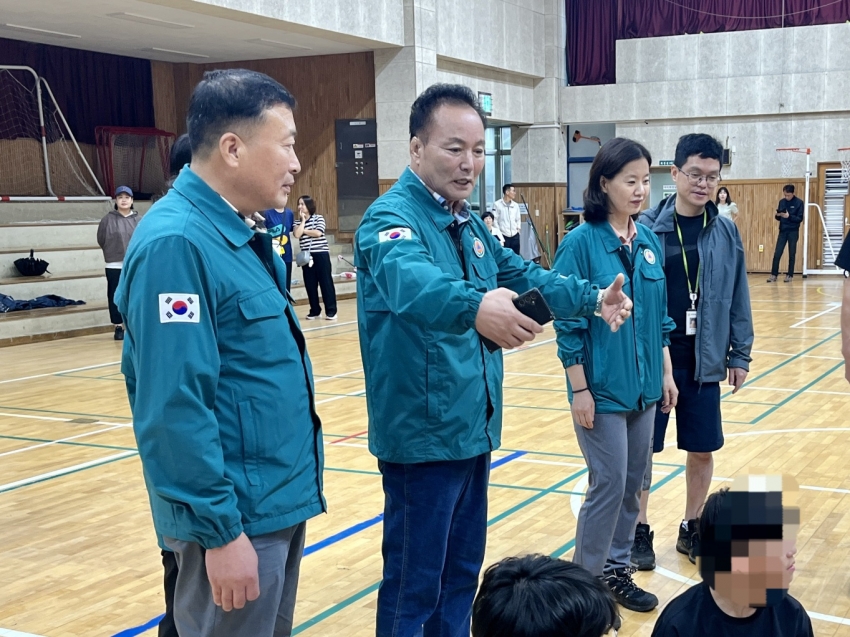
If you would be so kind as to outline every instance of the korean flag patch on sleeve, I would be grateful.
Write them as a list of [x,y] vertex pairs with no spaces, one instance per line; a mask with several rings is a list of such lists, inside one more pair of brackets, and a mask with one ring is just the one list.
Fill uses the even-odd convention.
[[163,294],[159,294],[159,311],[161,323],[200,323],[200,305],[198,301],[198,295],[189,293],[167,293]]
[[378,233],[379,243],[390,241],[403,240],[412,240],[412,233],[410,228],[403,228],[399,227],[383,231]]

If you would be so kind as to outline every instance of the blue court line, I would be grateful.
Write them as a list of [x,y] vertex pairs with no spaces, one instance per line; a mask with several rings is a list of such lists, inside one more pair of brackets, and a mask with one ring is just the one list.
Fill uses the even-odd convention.
[[164,617],[164,614],[151,620],[145,624],[119,632],[111,637],[135,637],[156,627]]
[[[383,512],[376,517],[354,525],[305,548],[303,553],[305,557],[320,550],[337,543],[377,524],[383,520]],[[161,616],[141,626],[132,628],[112,636],[113,637],[133,637],[153,628],[158,624],[162,617]],[[526,454],[526,451],[517,451],[491,462],[491,470],[499,467]],[[321,616],[317,616],[293,630],[294,635],[322,620]],[[371,590],[367,589],[360,593],[356,599],[345,600],[342,604],[347,605],[368,594]],[[538,494],[529,499],[529,503],[540,497],[545,494]],[[378,589],[379,583],[374,585],[374,590]],[[558,487],[563,485],[565,483],[559,483]]]
[[384,514],[382,513],[372,519],[356,524],[338,533],[324,539],[304,548],[303,556],[305,557],[322,549],[332,545],[377,524],[383,520]]

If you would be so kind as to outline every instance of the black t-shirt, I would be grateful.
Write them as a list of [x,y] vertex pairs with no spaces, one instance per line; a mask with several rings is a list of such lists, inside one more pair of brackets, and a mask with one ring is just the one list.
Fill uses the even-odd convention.
[[[695,336],[686,336],[686,313],[691,305],[682,252],[683,245],[687,256],[688,272],[692,289],[696,290],[699,261],[697,241],[705,222],[703,215],[687,217],[675,213],[674,231],[667,234],[664,259],[668,300],[668,315],[676,322],[676,327],[671,334],[670,354],[673,368],[694,371],[696,366],[695,345]],[[676,226],[681,229],[682,243],[680,243]]]
[[845,239],[839,253],[836,257],[835,262],[836,266],[845,270],[846,271],[850,271],[850,231]]
[[718,607],[711,595],[708,585],[701,582],[670,602],[658,618],[652,633],[653,637],[814,637],[811,621],[802,605],[788,594],[778,605],[765,608],[758,608],[754,614],[745,618],[737,618],[729,616]]

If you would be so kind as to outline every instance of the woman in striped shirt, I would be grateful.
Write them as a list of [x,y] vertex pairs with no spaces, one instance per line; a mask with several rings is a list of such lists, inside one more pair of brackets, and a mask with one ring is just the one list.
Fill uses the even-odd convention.
[[297,208],[300,219],[293,225],[293,233],[299,241],[301,251],[309,250],[311,257],[311,263],[303,268],[305,285],[310,305],[310,309],[307,320],[315,320],[321,316],[321,306],[319,300],[319,287],[321,288],[322,298],[325,304],[325,319],[330,320],[337,320],[337,303],[332,275],[333,271],[330,256],[329,247],[325,233],[326,226],[324,217],[316,212],[316,204],[308,194],[299,198]]

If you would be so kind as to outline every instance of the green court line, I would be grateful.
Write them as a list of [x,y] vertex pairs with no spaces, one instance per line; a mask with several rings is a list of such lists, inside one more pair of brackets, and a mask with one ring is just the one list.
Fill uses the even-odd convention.
[[[534,451],[514,449],[503,447],[502,446],[501,451],[514,452],[523,451],[527,454],[541,455],[550,456],[571,458],[584,459],[583,455],[572,454],[568,454],[552,452]],[[677,463],[665,463],[652,461],[654,465],[676,467],[684,467],[684,465]]]
[[[374,592],[380,587],[380,582],[377,582],[354,594],[295,627],[292,634],[296,635],[318,624]],[[488,527],[543,497],[546,493],[550,493],[587,471],[585,469],[559,482],[543,492],[537,494],[497,516],[488,522]]]
[[102,466],[130,458],[134,458],[138,456],[138,452],[118,458],[115,458],[96,463],[86,467],[47,477],[46,478],[0,491],[0,494],[42,483],[51,480],[60,478],[90,469]]
[[[776,371],[790,363],[800,358],[809,352],[825,344],[840,334],[839,330],[830,336],[823,339],[804,350],[756,376],[746,381],[742,386],[743,389]],[[732,395],[731,390],[721,396],[722,399]]]
[[123,378],[115,378],[95,376],[87,376],[79,374],[73,373],[61,373],[59,374],[54,374],[53,377],[59,377],[79,379],[90,380],[102,381],[119,382],[124,382]]
[[98,448],[127,451],[138,451],[138,448],[130,447],[107,445],[103,445],[94,443],[84,443],[72,441],[65,441],[44,439],[7,435],[0,435],[0,439],[6,439],[33,442],[58,444],[72,446]]
[[844,362],[841,361],[814,380],[794,392],[759,416],[752,420],[750,424],[756,424],[785,405],[799,396],[807,390],[821,381],[837,370],[844,366]]
[[325,466],[323,470],[329,471],[346,473],[366,475],[375,476],[381,476],[382,474],[377,471],[371,471],[351,469]]
[[[652,484],[650,488],[650,492],[654,492],[685,471],[685,467],[683,465],[678,468],[656,483]],[[558,559],[574,547],[576,542],[575,537],[551,553],[550,556]],[[653,463],[657,465],[661,463]]]
[[521,502],[505,511],[488,521],[487,526],[488,528],[519,511],[529,505],[532,504],[546,495],[551,493],[579,477],[588,471],[586,468],[574,473],[552,486]]
[[770,406],[775,406],[777,403],[763,402],[749,401],[729,400],[725,400],[726,404],[732,405],[739,404],[751,405]]
[[113,415],[106,415],[82,413],[77,412],[53,410],[42,409],[26,408],[12,406],[0,405],[0,410],[11,410],[27,412],[44,413],[79,416],[103,419],[109,419],[132,420],[132,418],[123,416]]

